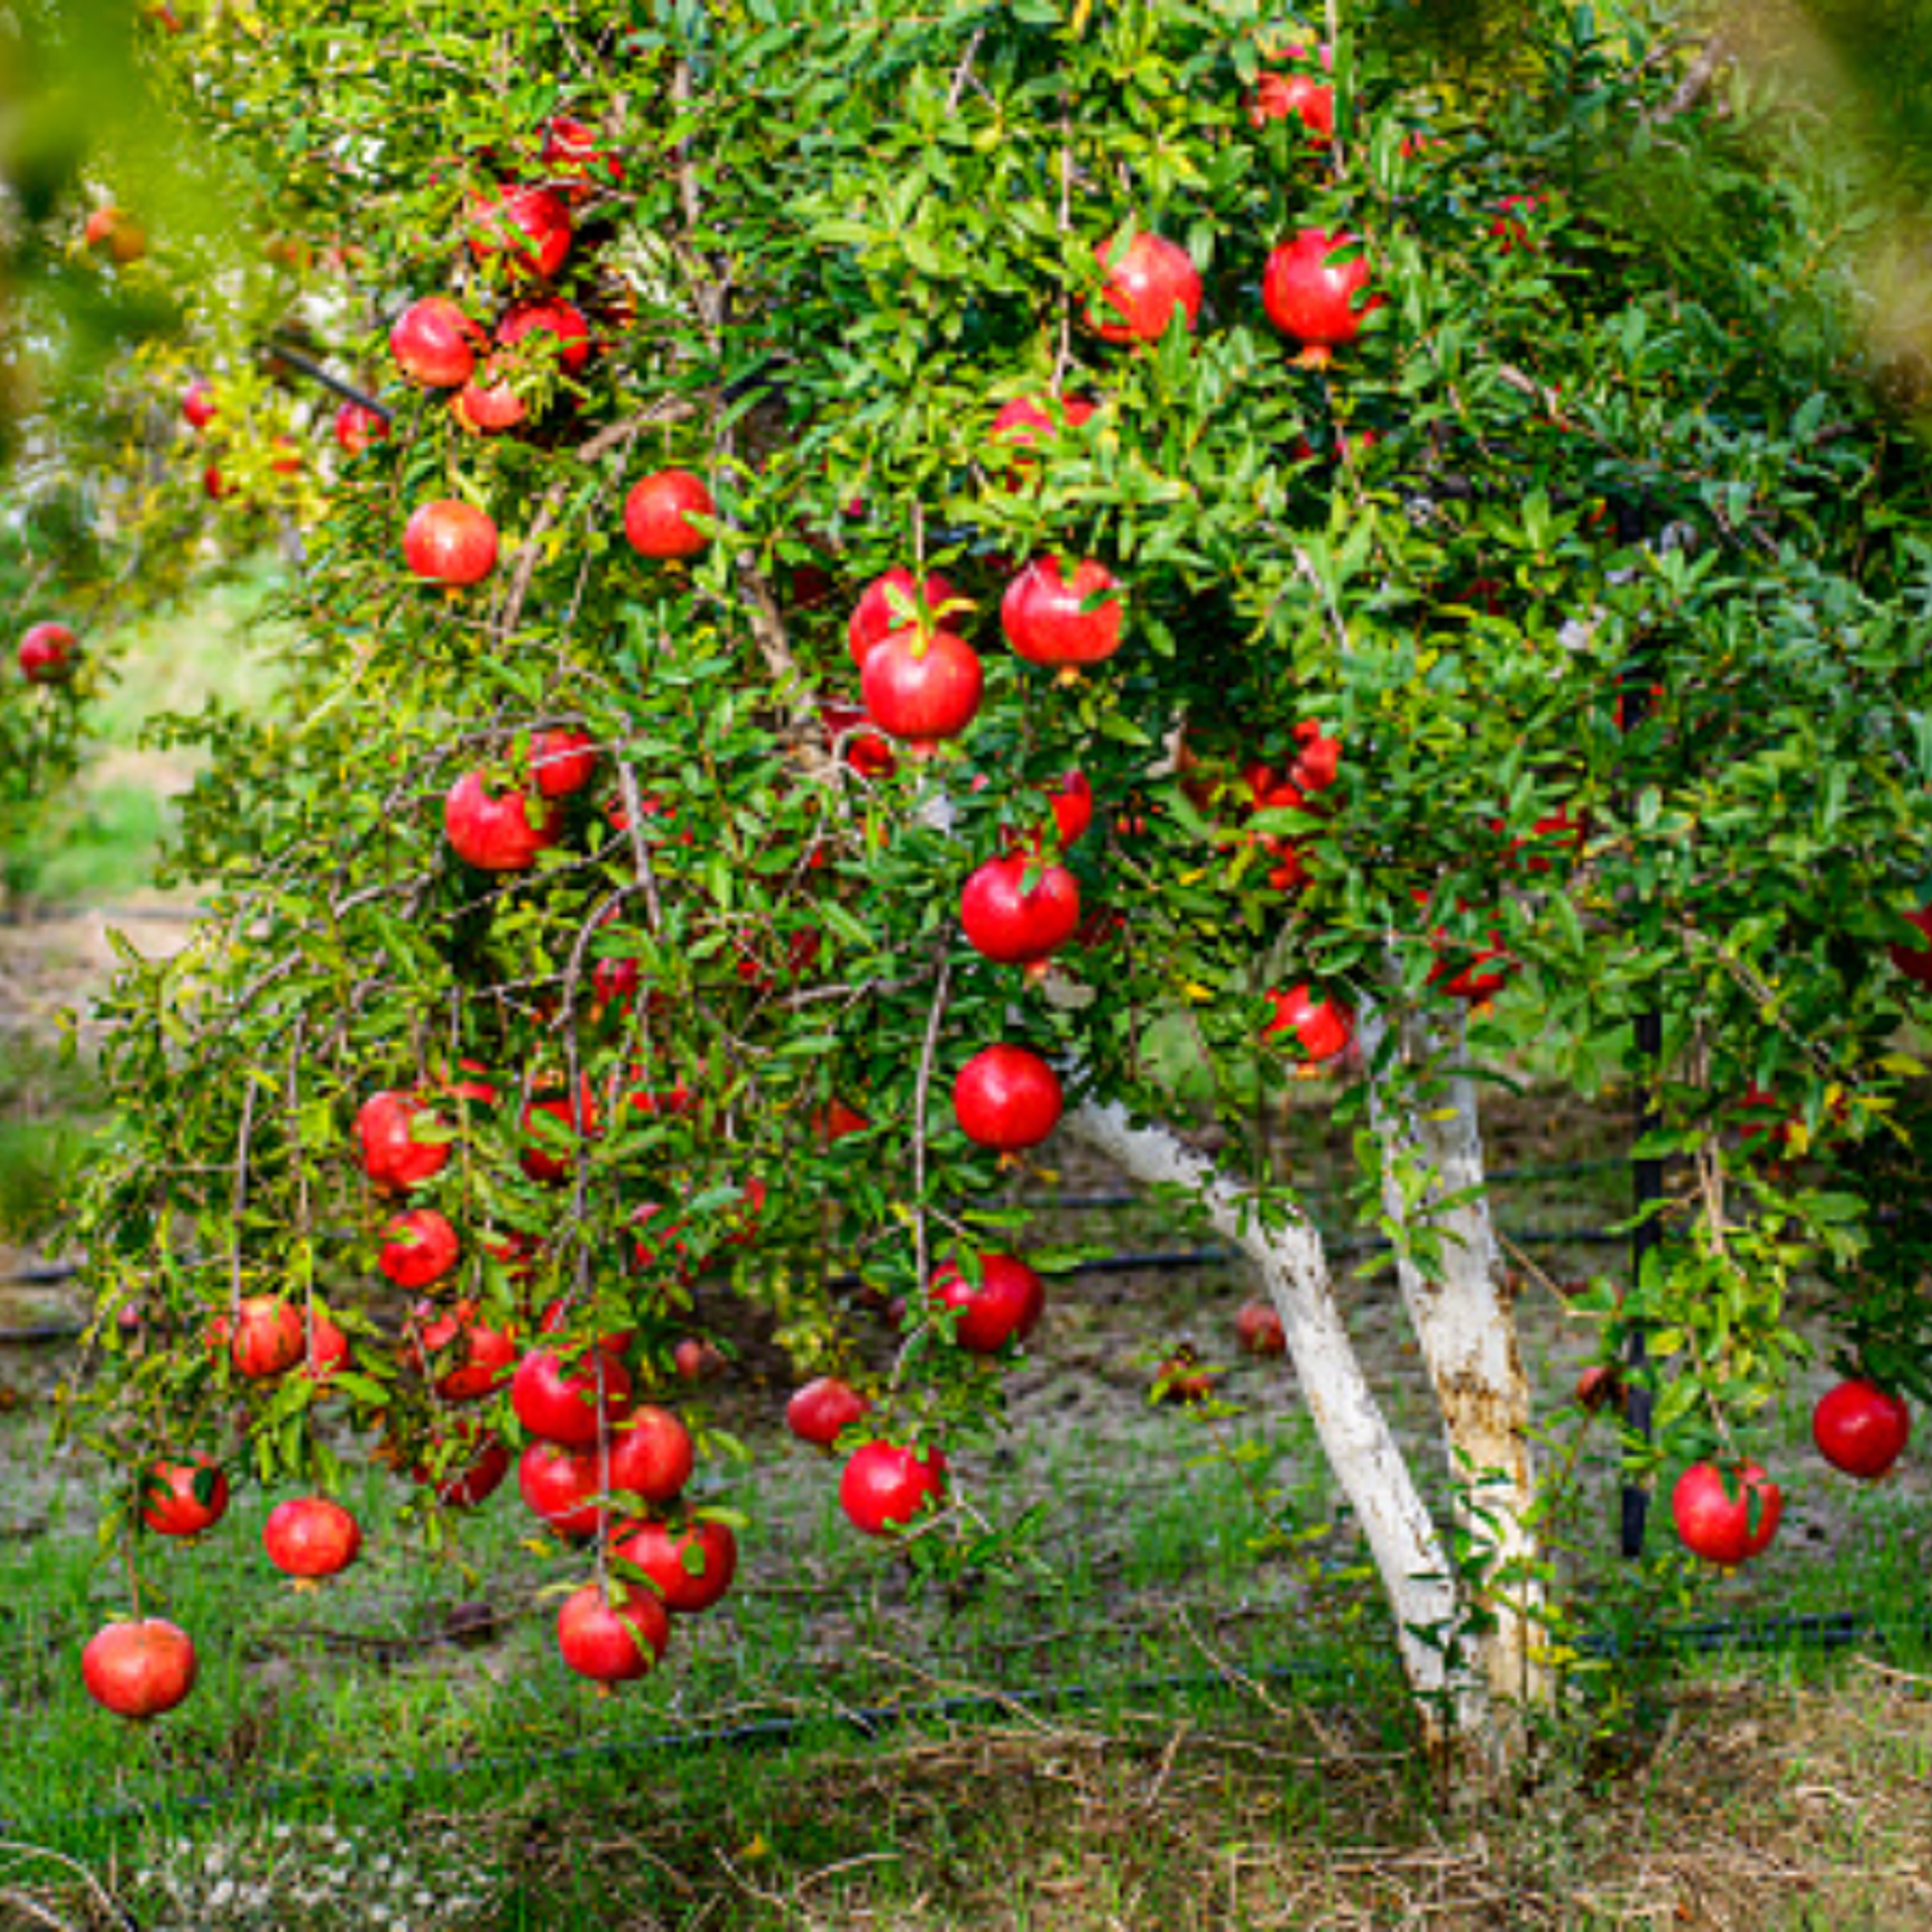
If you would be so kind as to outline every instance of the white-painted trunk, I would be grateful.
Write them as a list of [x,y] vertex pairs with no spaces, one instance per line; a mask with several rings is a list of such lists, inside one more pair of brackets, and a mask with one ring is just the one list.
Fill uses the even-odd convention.
[[1486,1744],[1491,1729],[1488,1687],[1479,1674],[1450,1662],[1439,1639],[1461,1624],[1462,1608],[1446,1550],[1378,1402],[1344,1322],[1321,1236],[1303,1216],[1273,1230],[1263,1225],[1254,1190],[1230,1178],[1162,1126],[1136,1126],[1121,1105],[1087,1102],[1067,1114],[1064,1125],[1144,1185],[1179,1185],[1202,1205],[1217,1233],[1255,1262],[1284,1323],[1289,1351],[1324,1452],[1363,1528],[1398,1623],[1403,1665],[1437,1745]]
[[[1471,1637],[1484,1678],[1499,1703],[1520,1707],[1547,1702],[1552,1689],[1548,1670],[1537,1660],[1537,1632],[1544,1601],[1533,1520],[1534,1484],[1528,1386],[1518,1344],[1513,1299],[1490,1210],[1475,1086],[1462,1071],[1467,1023],[1459,1009],[1451,1023],[1436,1028],[1412,1015],[1399,1028],[1400,1058],[1407,1077],[1430,1068],[1420,1085],[1393,1091],[1386,1074],[1372,1087],[1372,1122],[1382,1147],[1384,1210],[1399,1226],[1433,1229],[1440,1250],[1424,1265],[1411,1257],[1399,1257],[1400,1287],[1441,1413],[1462,1522],[1481,1555],[1481,1581],[1472,1600],[1492,1628]],[[1362,1048],[1374,1066],[1389,1028],[1379,1012],[1363,1014]],[[1467,1196],[1446,1209],[1435,1205]]]

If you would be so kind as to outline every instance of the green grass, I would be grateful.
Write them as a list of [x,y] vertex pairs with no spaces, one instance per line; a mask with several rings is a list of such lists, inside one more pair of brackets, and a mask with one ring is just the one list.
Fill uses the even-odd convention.
[[146,742],[149,723],[162,713],[198,713],[210,700],[250,712],[270,704],[281,674],[270,652],[278,634],[268,613],[277,578],[267,565],[241,580],[211,589],[189,608],[156,616],[103,640],[103,657],[115,663],[118,674],[90,712],[88,755],[71,790],[47,804],[29,848],[0,855],[0,876],[9,896],[47,904],[98,904],[124,899],[151,885],[163,841],[174,822],[173,796],[197,769],[200,756],[189,750],[154,748]]

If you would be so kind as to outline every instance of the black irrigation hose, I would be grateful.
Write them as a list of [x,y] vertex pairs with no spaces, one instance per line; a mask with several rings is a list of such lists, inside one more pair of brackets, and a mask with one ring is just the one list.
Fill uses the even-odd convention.
[[[1120,1253],[1083,1262],[1060,1272],[1060,1278],[1149,1271],[1166,1271],[1229,1264],[1240,1259],[1237,1250],[1212,1246],[1185,1250]],[[1505,1238],[1519,1246],[1614,1245],[1626,1238],[1622,1232],[1603,1228],[1504,1231]],[[59,1264],[0,1278],[0,1287],[57,1283],[71,1279],[80,1271],[77,1264]],[[0,1346],[56,1340],[83,1332],[84,1324],[72,1327],[46,1327],[0,1331]],[[1382,1236],[1328,1239],[1325,1244],[1329,1254],[1350,1255],[1387,1251],[1392,1244]],[[849,1274],[834,1277],[827,1285],[834,1290],[849,1291],[865,1285],[860,1276]]]
[[[903,1725],[997,1715],[1014,1709],[1052,1710],[1164,1691],[1196,1691],[1265,1682],[1347,1686],[1364,1674],[1318,1658],[1304,1658],[1254,1668],[1153,1674],[1098,1684],[1075,1681],[1024,1690],[967,1693],[915,1702],[856,1707],[713,1728],[549,1748],[517,1756],[457,1761],[412,1769],[273,1781],[254,1791],[201,1792],[91,1807],[42,1821],[41,1828],[147,1817],[171,1810],[214,1811],[241,1802],[269,1806],[317,1793],[358,1792],[481,1776],[526,1778],[546,1766],[787,1746],[819,1729],[841,1729],[871,1742]],[[1862,1642],[1890,1646],[1894,1636],[1883,1624],[1849,1611],[1723,1619],[1656,1631],[1630,1644],[1608,1634],[1585,1634],[1577,1644],[1583,1654],[1603,1658],[1706,1656],[1726,1652],[1839,1651]],[[1932,1615],[1900,1625],[1905,1633],[1932,1642]],[[0,1833],[24,1835],[26,1822],[0,1818]]]
[[261,354],[270,360],[279,362],[319,383],[346,401],[375,413],[386,423],[392,419],[393,412],[378,399],[336,377],[311,358],[276,341],[262,345]]

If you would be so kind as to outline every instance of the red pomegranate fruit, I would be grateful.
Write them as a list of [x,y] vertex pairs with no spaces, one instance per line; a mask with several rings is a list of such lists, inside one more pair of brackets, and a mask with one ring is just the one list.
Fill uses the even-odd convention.
[[[848,624],[848,646],[853,660],[862,669],[871,649],[894,634],[908,630],[927,634],[940,628],[946,620],[948,607],[960,600],[960,593],[943,574],[930,572],[921,583],[909,569],[895,566],[868,583],[862,592]],[[924,604],[923,616],[915,608],[920,600]]]
[[301,1359],[305,1339],[303,1318],[300,1309],[272,1295],[255,1295],[242,1298],[229,1344],[231,1358],[238,1372],[250,1378],[270,1378],[286,1372]]
[[1868,1380],[1856,1378],[1839,1383],[1821,1398],[1815,1408],[1812,1422],[1814,1442],[1823,1458],[1836,1469],[1863,1480],[1875,1480],[1890,1469],[1909,1444],[1911,1414],[1904,1401]]
[[886,1535],[905,1528],[924,1510],[942,1503],[947,1484],[947,1460],[940,1449],[908,1447],[875,1441],[859,1447],[848,1459],[840,1475],[839,1503],[853,1524],[867,1535]]
[[666,1609],[674,1614],[695,1615],[709,1609],[725,1595],[735,1575],[738,1557],[735,1535],[726,1523],[703,1518],[679,1532],[654,1520],[630,1525],[611,1546],[611,1556],[639,1567],[658,1593]]
[[198,1663],[193,1642],[180,1628],[162,1618],[111,1623],[97,1633],[84,1648],[81,1662],[83,1681],[90,1695],[102,1707],[116,1715],[140,1721],[162,1714],[183,1702],[195,1685]]
[[458,1404],[482,1400],[509,1383],[520,1356],[515,1331],[484,1326],[477,1302],[464,1298],[441,1310],[433,1302],[418,1303],[412,1318],[413,1333],[407,1351],[413,1366],[424,1376],[436,1375],[436,1391],[445,1401]]
[[1192,330],[1198,319],[1204,294],[1200,275],[1187,250],[1157,235],[1142,231],[1122,247],[1118,242],[1098,243],[1095,253],[1105,275],[1103,286],[1088,308],[1089,323],[1104,340],[1119,343],[1160,340],[1177,310],[1183,315],[1185,327]]
[[571,250],[572,228],[568,206],[556,192],[541,185],[500,186],[494,195],[477,196],[470,205],[469,243],[473,256],[487,267],[501,258],[514,277],[547,279],[554,275]]
[[216,1462],[207,1455],[198,1455],[187,1461],[158,1461],[143,1471],[140,1480],[140,1516],[151,1531],[169,1536],[195,1536],[213,1526],[225,1514],[230,1498],[229,1482]]
[[557,1533],[574,1540],[595,1535],[604,1527],[609,1512],[598,1500],[605,1488],[598,1453],[575,1451],[539,1439],[526,1445],[518,1463],[519,1492],[525,1504]]
[[22,636],[17,652],[17,661],[21,671],[27,682],[43,685],[63,682],[72,674],[77,640],[71,629],[56,622],[46,621],[33,625]]
[[201,431],[213,421],[217,412],[212,384],[206,380],[198,379],[191,384],[184,395],[182,405],[183,417],[192,429]]
[[344,403],[334,420],[333,431],[336,442],[345,455],[353,458],[363,453],[376,442],[385,440],[389,433],[388,419],[376,410],[354,403]]
[[1250,107],[1250,123],[1259,129],[1274,119],[1299,120],[1313,147],[1326,146],[1334,136],[1334,92],[1332,86],[1318,78],[1313,71],[1318,61],[1321,70],[1332,68],[1332,55],[1328,46],[1311,47],[1296,44],[1285,47],[1278,58],[1292,65],[1289,71],[1264,71],[1260,76]]
[[1264,1039],[1292,1035],[1304,1057],[1319,1065],[1336,1058],[1346,1051],[1354,1037],[1353,1016],[1348,1008],[1331,997],[1319,997],[1311,985],[1303,983],[1287,990],[1268,993],[1272,1015],[1263,1029]]
[[269,1516],[263,1534],[264,1547],[274,1567],[293,1577],[312,1580],[336,1575],[355,1561],[361,1545],[360,1525],[347,1509],[327,1497],[310,1496],[280,1503]]
[[788,1429],[798,1439],[827,1450],[834,1448],[844,1430],[864,1417],[871,1409],[871,1402],[838,1377],[822,1377],[797,1389],[786,1405],[785,1419]]
[[626,178],[623,163],[616,156],[601,149],[596,131],[582,122],[566,116],[554,116],[546,123],[540,159],[570,201],[579,202],[599,191],[620,186]]
[[601,1423],[611,1429],[630,1411],[633,1380],[622,1362],[593,1348],[575,1367],[567,1367],[556,1351],[533,1349],[519,1364],[511,1383],[511,1406],[527,1431],[547,1440],[577,1449],[596,1446]]
[[1017,655],[1033,664],[1071,670],[1103,662],[1119,650],[1122,639],[1123,611],[1118,581],[1105,566],[1091,558],[1077,563],[1069,580],[1063,574],[1058,558],[1048,555],[1036,560],[1009,584],[1002,603],[1002,625],[1007,639]]
[[494,571],[499,551],[497,526],[487,514],[467,501],[452,498],[433,501],[419,507],[411,517],[405,528],[403,547],[406,564],[417,577],[450,586],[467,586],[480,582]]
[[460,860],[484,871],[502,872],[527,870],[540,853],[556,843],[562,833],[561,817],[519,788],[494,790],[481,773],[469,772],[458,779],[445,797],[443,819],[446,838]]
[[1889,956],[1898,969],[1918,984],[1932,985],[1932,904],[1906,910],[1901,916],[1924,936],[1925,944],[1918,947],[1894,942],[1889,948]]
[[1236,1323],[1236,1343],[1244,1353],[1260,1358],[1278,1357],[1285,1354],[1287,1347],[1285,1327],[1279,1313],[1271,1301],[1257,1299],[1244,1303],[1237,1313]]
[[669,1640],[669,1619],[663,1605],[645,1586],[611,1583],[607,1597],[605,1586],[593,1580],[568,1597],[559,1610],[556,1629],[559,1651],[566,1665],[576,1673],[603,1685],[638,1680],[649,1674],[664,1655]]
[[1035,469],[1034,453],[1053,441],[1064,428],[1077,428],[1093,418],[1098,408],[1093,401],[1077,397],[1065,397],[1049,394],[1017,398],[1005,404],[994,416],[987,439],[1010,451],[1009,468],[1021,475]]
[[942,629],[926,637],[909,628],[890,636],[868,651],[862,674],[862,696],[866,711],[886,734],[904,743],[910,756],[929,756],[941,742],[962,734],[979,711],[983,690],[983,670],[979,656],[965,640]]
[[486,1432],[465,1430],[455,1434],[455,1440],[472,1452],[467,1462],[458,1463],[440,1477],[434,1477],[427,1463],[416,1464],[412,1473],[418,1483],[434,1482],[437,1498],[446,1506],[465,1509],[476,1507],[493,1495],[505,1480],[510,1464],[509,1451],[499,1436]]
[[1063,1113],[1064,1095],[1060,1081],[1049,1065],[1031,1050],[1002,1043],[982,1050],[967,1063],[955,1079],[953,1096],[955,1116],[963,1132],[979,1145],[1004,1152],[1015,1152],[1038,1144],[1052,1132]]
[[639,554],[655,560],[688,559],[702,554],[712,539],[689,521],[693,515],[708,519],[716,516],[716,502],[703,480],[689,470],[672,469],[647,475],[631,489],[624,503],[623,522],[626,538]]
[[390,1193],[406,1193],[438,1175],[447,1162],[450,1151],[444,1125],[435,1113],[411,1094],[386,1090],[371,1096],[357,1112],[356,1130],[364,1172],[375,1187]]
[[980,1255],[980,1279],[977,1287],[969,1281],[956,1262],[948,1263],[937,1271],[931,1285],[932,1299],[938,1306],[956,1311],[957,1319],[952,1333],[959,1346],[974,1353],[994,1354],[1012,1342],[1028,1339],[1045,1311],[1045,1288],[1037,1272],[1016,1257],[988,1251]]
[[1030,967],[1039,965],[1070,939],[1080,923],[1081,906],[1077,879],[1064,867],[1047,864],[1023,852],[986,861],[968,877],[961,895],[961,920],[968,942],[988,960]]
[[1775,1537],[1782,1508],[1781,1492],[1758,1463],[1748,1461],[1724,1470],[1706,1461],[1685,1468],[1672,1492],[1673,1517],[1681,1540],[1692,1553],[1714,1564],[1734,1568],[1765,1550]]
[[[1263,284],[1264,308],[1273,325],[1302,345],[1298,363],[1315,368],[1331,362],[1335,351],[1356,341],[1366,316],[1383,301],[1379,296],[1358,302],[1371,278],[1369,264],[1358,251],[1360,238],[1348,232],[1310,229],[1275,248],[1266,260]],[[1332,260],[1338,251],[1350,251],[1349,260]]]
[[447,1217],[436,1208],[414,1208],[394,1216],[385,1227],[378,1263],[382,1272],[394,1285],[409,1292],[424,1289],[447,1276],[457,1265],[461,1253],[459,1237]]
[[427,387],[457,387],[469,381],[474,369],[476,350],[483,340],[483,332],[453,298],[438,295],[415,302],[401,316],[390,330],[390,350],[406,376]]
[[585,732],[569,728],[555,728],[539,733],[531,747],[530,766],[537,789],[543,798],[552,800],[571,796],[584,789],[595,778],[600,756],[595,741]]

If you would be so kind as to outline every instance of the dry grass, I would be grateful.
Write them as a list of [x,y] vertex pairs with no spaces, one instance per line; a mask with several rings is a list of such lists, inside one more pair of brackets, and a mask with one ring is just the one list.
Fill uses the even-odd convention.
[[[793,1928],[793,1932],[1236,1932],[1293,1927],[1296,1932],[1567,1932],[1608,1927],[1708,1928],[1708,1932],[1917,1932],[1932,1922],[1932,1681],[1859,1662],[1818,1686],[1737,1678],[1682,1689],[1661,1737],[1594,1776],[1563,1751],[1515,1804],[1442,1805],[1406,1752],[1384,1749],[1368,1715],[1262,1709],[1003,1724],[792,1759],[720,1756],[561,1771],[487,1804],[411,1813],[387,1826],[395,1846],[461,1845],[473,1908],[454,1916],[442,1887],[434,1914],[381,1922],[442,1927]],[[356,1883],[321,1897],[301,1873],[304,1842],[337,1856],[323,1827],[223,1820],[182,1842],[144,1834],[93,1862],[94,1887],[66,1868],[0,1851],[0,1925],[115,1926],[100,1887],[112,1888],[147,1932],[167,1926],[312,1928],[375,1924]],[[171,1856],[181,1871],[213,1870],[233,1883],[219,1906],[164,1895],[151,1877]]]

